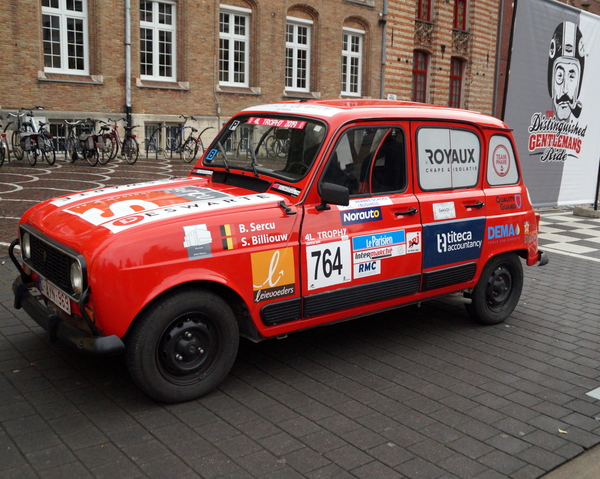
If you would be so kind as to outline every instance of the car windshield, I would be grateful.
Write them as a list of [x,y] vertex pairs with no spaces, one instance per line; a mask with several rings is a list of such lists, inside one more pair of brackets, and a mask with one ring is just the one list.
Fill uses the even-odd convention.
[[325,137],[326,127],[324,123],[315,120],[281,115],[249,115],[232,119],[213,142],[203,160],[204,166],[219,166],[228,169],[240,169],[269,175],[293,182],[305,176],[310,169]]

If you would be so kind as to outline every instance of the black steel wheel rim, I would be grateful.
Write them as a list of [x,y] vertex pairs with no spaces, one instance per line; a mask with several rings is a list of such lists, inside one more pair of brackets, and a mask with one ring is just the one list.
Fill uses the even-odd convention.
[[501,310],[506,304],[510,300],[513,288],[513,276],[511,270],[505,265],[499,265],[491,274],[486,285],[486,302],[490,310],[495,311]]
[[161,337],[156,350],[156,358],[159,370],[163,377],[174,384],[183,385],[196,383],[204,379],[213,369],[217,360],[221,342],[221,336],[220,331],[215,322],[206,314],[196,312],[182,315],[170,323],[165,329]]

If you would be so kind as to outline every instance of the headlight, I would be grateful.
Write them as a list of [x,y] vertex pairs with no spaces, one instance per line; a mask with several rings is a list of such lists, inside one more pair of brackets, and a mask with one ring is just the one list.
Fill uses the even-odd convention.
[[31,253],[30,234],[26,232],[24,232],[21,239],[21,250],[23,258],[24,259],[28,259],[31,257]]
[[73,291],[77,294],[81,294],[83,287],[83,277],[81,265],[78,261],[71,262],[70,273],[70,278],[71,284]]

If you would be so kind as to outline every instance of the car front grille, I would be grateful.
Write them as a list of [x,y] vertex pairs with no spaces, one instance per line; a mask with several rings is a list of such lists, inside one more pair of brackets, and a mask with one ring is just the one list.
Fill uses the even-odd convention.
[[69,255],[52,245],[31,234],[30,237],[31,253],[31,257],[24,262],[45,279],[52,283],[70,296],[76,295],[72,288],[70,280],[70,267],[74,259]]

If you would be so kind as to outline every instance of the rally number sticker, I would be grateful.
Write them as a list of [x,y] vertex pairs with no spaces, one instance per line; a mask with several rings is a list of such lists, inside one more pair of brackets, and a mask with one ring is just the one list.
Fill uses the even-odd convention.
[[308,267],[308,290],[314,290],[339,284],[351,281],[352,275],[352,268],[350,242],[349,240],[343,240],[341,241],[310,246],[306,247]]

